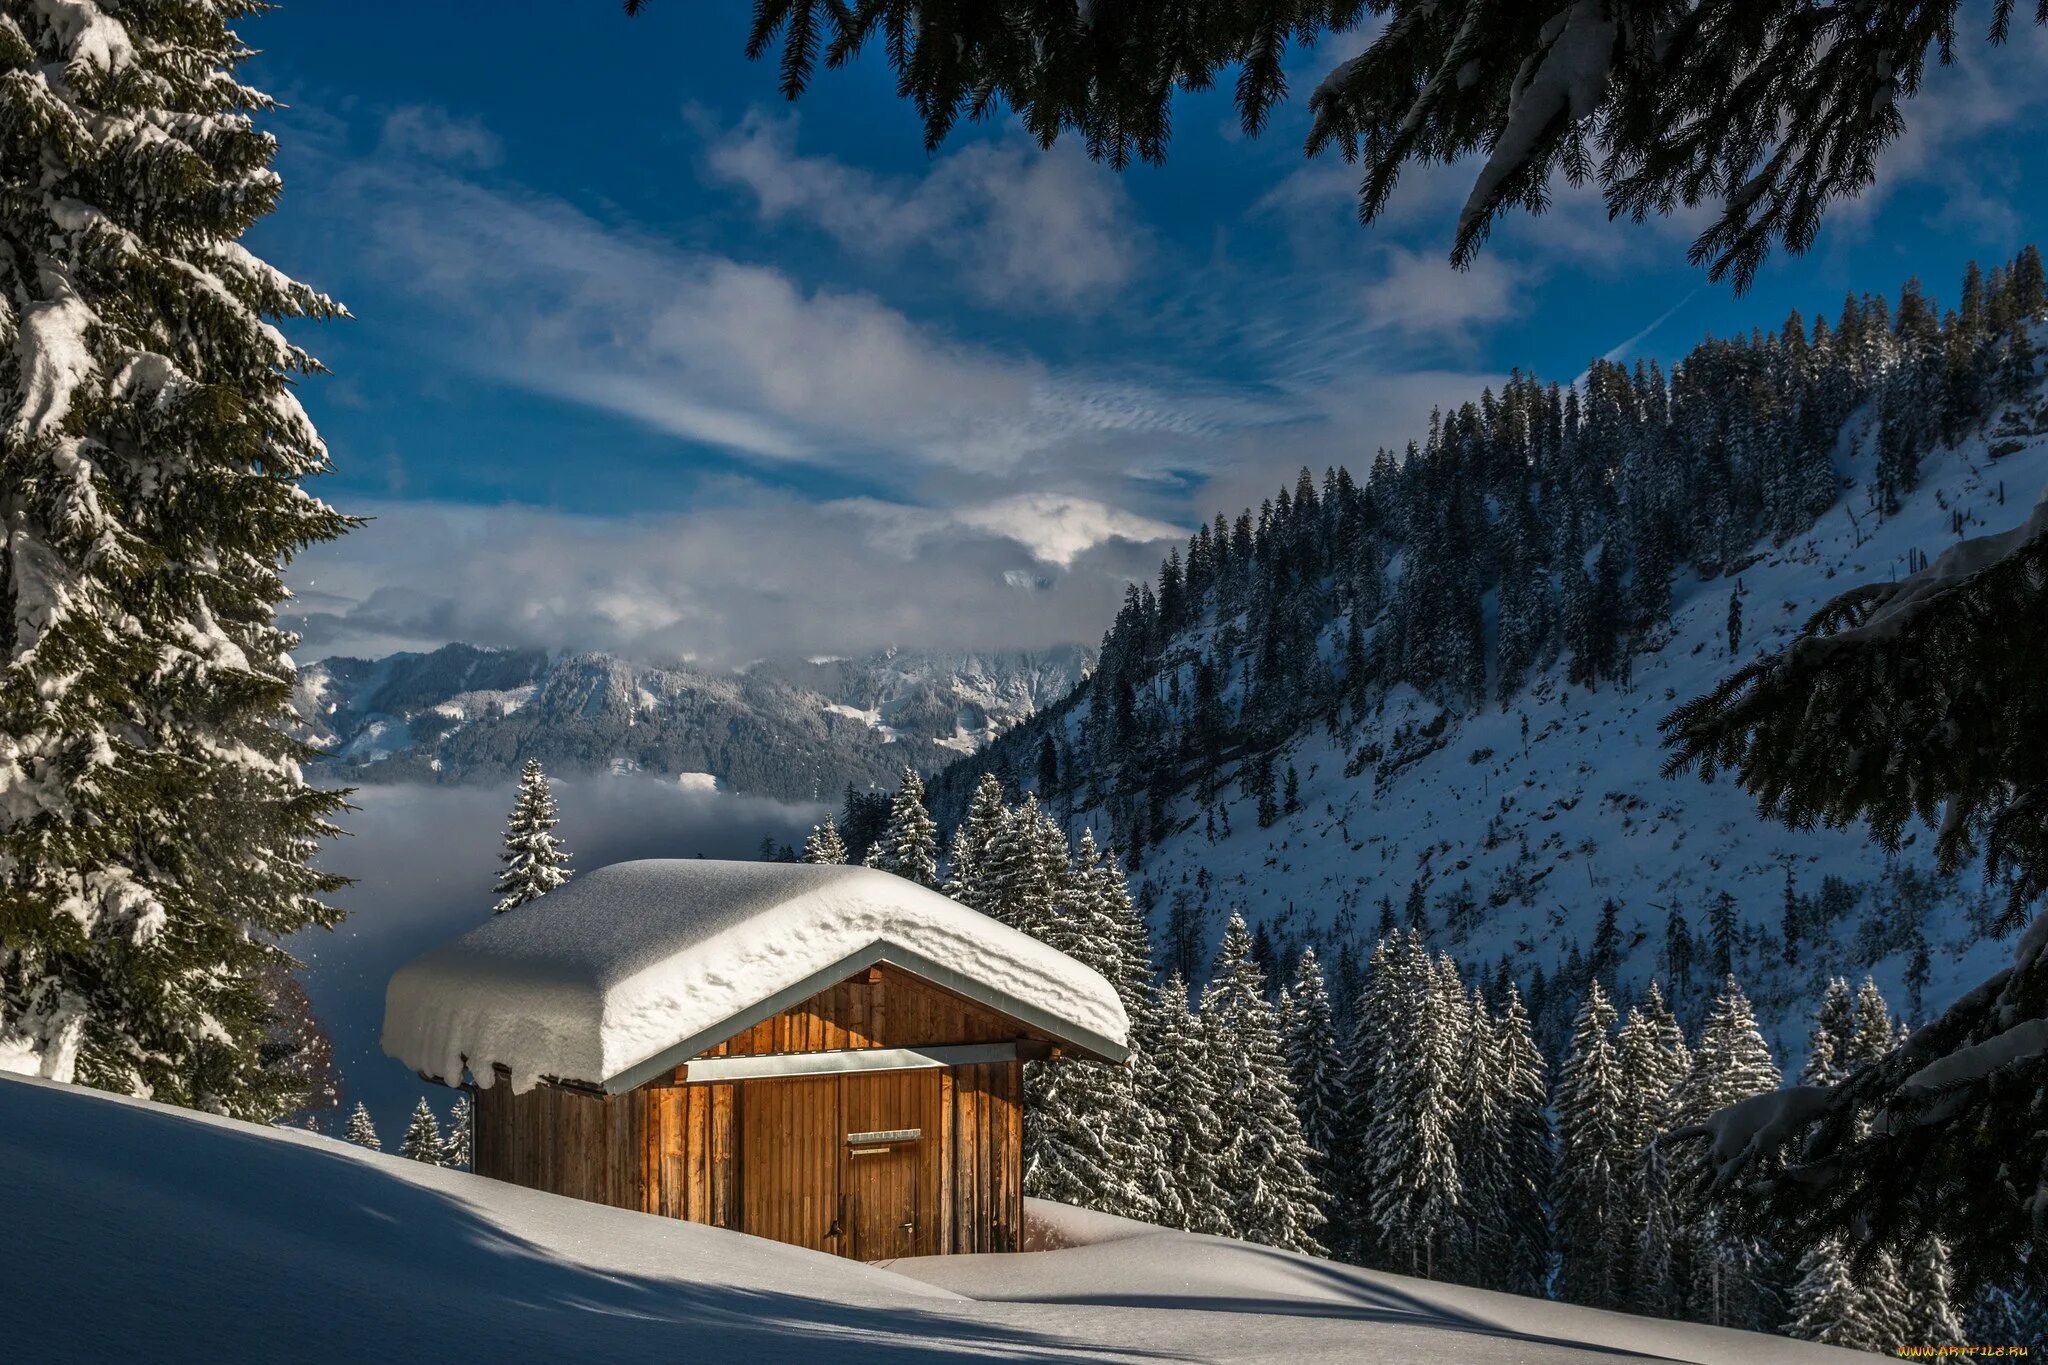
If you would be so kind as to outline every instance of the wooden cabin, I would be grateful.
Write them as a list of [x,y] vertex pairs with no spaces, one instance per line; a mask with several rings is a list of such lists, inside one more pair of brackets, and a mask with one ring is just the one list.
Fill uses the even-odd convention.
[[475,1085],[473,1163],[478,1174],[594,1202],[697,1221],[862,1260],[1020,1249],[1022,1232],[1022,1066],[1025,1060],[1075,1058],[1122,1062],[1127,1026],[1115,993],[1095,972],[1030,938],[904,879],[864,868],[662,860],[602,867],[400,969],[387,996],[385,1047],[432,1079]]

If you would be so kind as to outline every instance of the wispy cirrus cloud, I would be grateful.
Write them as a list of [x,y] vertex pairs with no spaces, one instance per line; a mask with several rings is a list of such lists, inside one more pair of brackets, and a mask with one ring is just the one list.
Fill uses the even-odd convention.
[[[1246,392],[1156,371],[1146,380],[1067,372],[1023,350],[968,342],[863,290],[805,283],[784,268],[679,245],[548,196],[466,175],[462,139],[438,137],[448,119],[392,116],[383,156],[340,168],[329,200],[360,226],[364,268],[431,306],[433,329],[456,362],[533,392],[614,413],[663,432],[755,460],[870,470],[892,468],[894,482],[913,480],[918,470],[952,470],[1002,482],[1086,464],[1115,469],[1121,460],[1110,447],[1167,439],[1198,442],[1217,431],[1284,419]],[[1096,275],[1053,236],[1033,247],[1066,257],[1076,289]],[[1019,244],[1009,258],[1021,275],[1043,278]],[[902,241],[919,240],[911,225],[889,229]],[[427,144],[448,155],[402,154]]]
[[848,251],[874,259],[943,259],[965,291],[987,302],[1033,311],[1093,312],[1139,270],[1149,244],[1117,176],[1067,142],[1045,151],[1020,135],[965,145],[943,155],[920,177],[890,177],[796,149],[800,122],[795,114],[777,118],[755,108],[729,129],[699,111],[693,120],[705,141],[704,164],[717,182],[745,191],[762,222],[779,224],[797,221],[823,230]]

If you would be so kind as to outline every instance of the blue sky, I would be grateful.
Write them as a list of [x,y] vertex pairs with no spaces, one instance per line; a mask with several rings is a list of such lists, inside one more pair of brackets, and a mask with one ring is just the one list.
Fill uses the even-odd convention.
[[1042,153],[1005,120],[966,129],[933,156],[878,62],[828,74],[793,108],[776,95],[773,67],[743,61],[744,8],[664,0],[631,22],[608,0],[482,5],[297,0],[244,26],[252,80],[292,106],[274,119],[287,193],[252,244],[278,264],[346,302],[356,319],[295,330],[335,371],[303,391],[336,456],[323,495],[376,521],[298,566],[310,655],[427,646],[450,639],[734,662],[766,654],[850,652],[882,646],[1028,646],[1099,635],[1127,578],[1156,566],[1165,537],[1264,495],[1301,465],[1352,464],[1418,433],[1432,404],[1455,404],[1514,367],[1568,380],[1594,355],[1674,357],[1706,334],[1764,326],[1918,274],[1945,299],[1968,258],[2002,259],[2040,230],[2048,162],[2034,133],[2048,104],[2048,41],[2029,27],[2003,50],[1963,44],[1964,65],[1932,74],[1875,195],[1833,215],[1811,254],[1775,261],[1742,300],[1684,262],[1700,219],[1610,228],[1594,193],[1563,190],[1551,215],[1507,220],[1470,272],[1443,263],[1470,168],[1412,168],[1383,225],[1356,226],[1352,167],[1301,157],[1305,93],[1355,39],[1296,56],[1296,95],[1259,140],[1243,139],[1221,94],[1180,100],[1171,162],[1115,175],[1066,146]]

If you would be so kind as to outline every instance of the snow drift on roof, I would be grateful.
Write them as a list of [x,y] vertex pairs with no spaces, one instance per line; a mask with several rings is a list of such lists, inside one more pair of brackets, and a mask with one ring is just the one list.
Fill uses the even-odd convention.
[[783,1009],[858,967],[848,960],[873,952],[921,975],[941,974],[1005,1013],[1097,1054],[1123,1056],[1128,1024],[1117,994],[1098,973],[1035,939],[895,875],[866,868],[693,860],[643,860],[596,868],[540,900],[490,920],[401,968],[388,985],[382,1049],[423,1073],[455,1082],[467,1066],[480,1086],[492,1084],[494,1065],[508,1068],[516,1092],[549,1077],[603,1084],[678,1050],[684,1058],[736,1032],[735,1017],[771,1002]]

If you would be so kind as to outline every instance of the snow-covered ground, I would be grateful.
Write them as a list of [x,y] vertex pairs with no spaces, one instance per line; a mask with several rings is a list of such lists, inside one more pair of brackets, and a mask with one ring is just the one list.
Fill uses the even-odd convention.
[[1784,1340],[1639,1319],[1361,1271],[1251,1246],[1036,1205],[1069,1249],[1015,1255],[931,1258],[875,1268],[712,1228],[590,1205],[339,1144],[44,1082],[0,1078],[0,1278],[10,1310],[0,1331],[0,1357],[41,1362],[100,1360],[733,1360],[930,1361],[963,1359],[1566,1362],[1621,1358],[1707,1362],[1820,1361],[1852,1356]]

